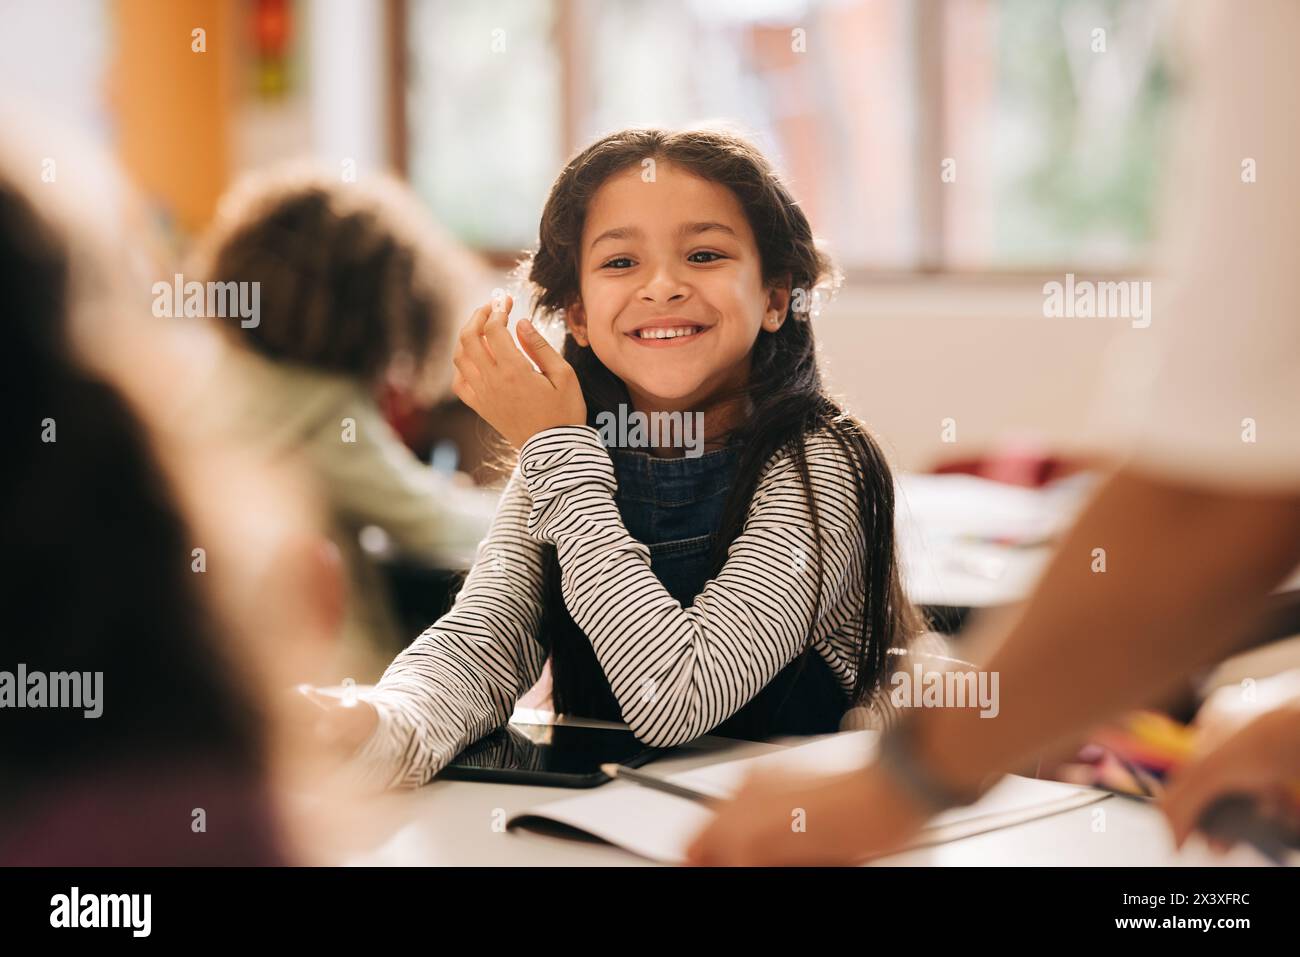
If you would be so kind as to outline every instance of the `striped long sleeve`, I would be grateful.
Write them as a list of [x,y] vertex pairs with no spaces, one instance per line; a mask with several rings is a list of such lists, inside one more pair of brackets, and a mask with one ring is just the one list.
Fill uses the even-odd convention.
[[639,739],[651,746],[669,747],[702,736],[739,710],[800,652],[814,623],[815,646],[846,688],[852,685],[854,633],[849,625],[854,591],[862,587],[860,563],[852,560],[862,528],[847,461],[829,434],[808,439],[807,460],[821,527],[825,557],[821,615],[815,624],[816,552],[810,510],[792,458],[779,459],[765,470],[755,491],[746,521],[717,577],[707,582],[690,608],[683,608],[658,580],[650,566],[650,549],[627,533],[616,506],[614,467],[595,430],[584,426],[550,429],[531,438],[521,450],[521,466],[532,499],[528,533],[556,546],[566,607],[593,645],[626,722]]
[[541,616],[541,552],[544,542],[556,546],[566,607],[592,644],[628,725],[649,746],[673,746],[707,733],[741,708],[802,650],[811,626],[814,646],[847,691],[855,678],[854,649],[862,628],[854,613],[861,589],[861,523],[847,458],[827,433],[808,437],[805,455],[822,530],[824,558],[821,609],[816,608],[816,549],[809,506],[792,457],[776,455],[762,472],[743,529],[729,548],[725,566],[686,609],[672,597],[651,570],[649,548],[627,533],[615,502],[616,481],[612,462],[596,431],[584,425],[548,429],[526,442],[493,526],[452,609],[395,659],[375,689],[362,693],[380,712],[380,725],[355,758],[356,768],[373,781],[410,787],[427,781],[463,747],[507,721],[515,702],[540,674],[543,653],[535,635]]
[[540,677],[545,655],[536,638],[542,615],[542,545],[524,532],[531,505],[526,488],[517,470],[506,486],[487,538],[479,545],[473,565],[450,610],[393,660],[375,687],[359,694],[379,711],[379,726],[352,760],[352,772],[365,783],[412,787],[422,785],[463,748],[507,722],[517,701]]

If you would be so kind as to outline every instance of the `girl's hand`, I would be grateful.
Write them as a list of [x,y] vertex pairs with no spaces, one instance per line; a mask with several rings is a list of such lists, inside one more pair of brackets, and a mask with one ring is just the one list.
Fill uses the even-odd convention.
[[1300,780],[1300,707],[1292,705],[1267,712],[1247,724],[1181,769],[1172,779],[1161,803],[1179,847],[1195,831],[1201,815],[1220,798],[1232,795],[1243,795],[1255,798],[1264,814],[1280,818],[1294,829],[1300,809],[1293,783]]
[[584,425],[588,419],[585,401],[574,370],[525,319],[518,326],[520,341],[541,372],[536,372],[517,348],[506,326],[513,300],[507,296],[503,308],[494,311],[490,303],[476,310],[462,330],[453,360],[456,370],[452,383],[453,393],[517,448],[541,431],[563,425]]
[[292,692],[300,703],[300,717],[310,725],[310,733],[318,744],[339,757],[348,758],[370,737],[378,723],[378,714],[373,705],[358,698],[344,698],[323,692],[309,685],[300,685]]

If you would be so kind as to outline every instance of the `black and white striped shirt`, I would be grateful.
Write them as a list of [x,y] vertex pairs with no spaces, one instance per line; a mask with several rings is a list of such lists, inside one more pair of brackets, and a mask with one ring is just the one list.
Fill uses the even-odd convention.
[[[590,641],[630,729],[648,746],[668,747],[703,736],[741,708],[803,650],[816,605],[816,549],[806,495],[791,456],[774,455],[759,479],[743,529],[730,546],[724,566],[686,609],[668,593],[651,569],[650,549],[627,533],[615,501],[615,470],[596,430],[585,426],[564,426],[540,432],[524,444],[493,525],[452,608],[394,660],[374,689],[360,693],[380,714],[379,726],[354,757],[353,770],[377,785],[417,786],[427,781],[463,748],[507,722],[519,697],[538,680],[546,655],[536,638],[541,617],[543,543],[556,546],[566,607]],[[847,692],[855,680],[862,578],[859,537],[863,534],[848,457],[827,432],[806,439],[806,457],[821,527],[825,561],[822,602],[812,645]]]

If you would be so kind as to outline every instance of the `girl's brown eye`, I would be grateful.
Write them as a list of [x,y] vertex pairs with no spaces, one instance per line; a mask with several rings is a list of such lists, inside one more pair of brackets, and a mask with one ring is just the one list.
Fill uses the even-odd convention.
[[[617,268],[621,269],[630,267],[631,261],[628,257],[617,257],[604,263],[601,268]],[[619,266],[614,264],[625,263],[629,265]]]
[[[702,263],[706,263],[716,261],[725,258],[723,255],[712,251],[698,251],[687,256],[689,260]],[[712,257],[711,259],[701,260],[695,260],[696,256],[703,256]]]

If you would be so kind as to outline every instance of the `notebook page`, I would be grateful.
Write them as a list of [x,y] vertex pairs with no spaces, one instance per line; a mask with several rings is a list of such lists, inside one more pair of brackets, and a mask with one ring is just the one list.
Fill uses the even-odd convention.
[[[588,794],[543,805],[510,819],[509,827],[539,819],[566,824],[647,858],[666,863],[682,863],[689,841],[708,824],[713,812],[700,803],[617,780]],[[1061,783],[1008,776],[975,804],[938,815],[911,846],[920,846],[959,838],[1018,823],[1104,799],[1105,793]],[[845,733],[758,757],[732,761],[666,776],[669,780],[718,797],[729,796],[747,774],[760,768],[800,773],[837,773],[864,766],[874,751],[877,730]]]

